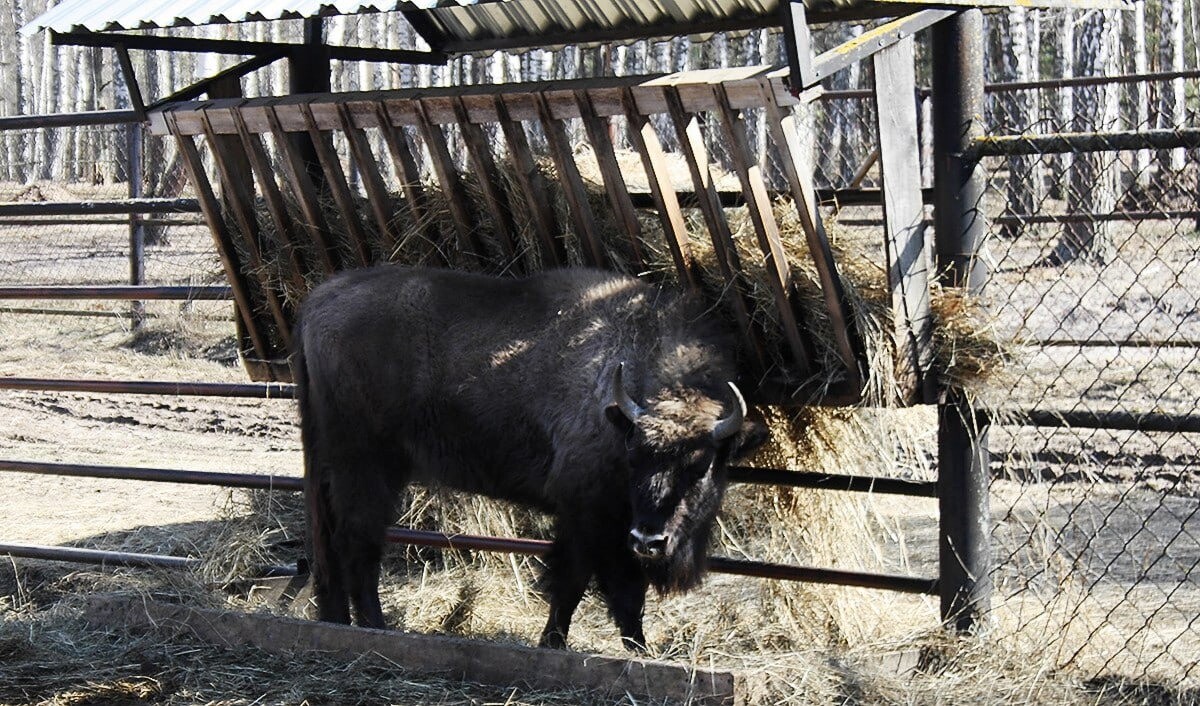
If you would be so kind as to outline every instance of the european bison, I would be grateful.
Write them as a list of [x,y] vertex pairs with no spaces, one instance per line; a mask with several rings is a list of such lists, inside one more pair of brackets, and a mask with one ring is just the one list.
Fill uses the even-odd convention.
[[732,380],[736,372],[731,342],[693,298],[666,293],[632,277],[586,269],[555,270],[520,279],[387,265],[338,274],[312,292],[302,307],[293,360],[301,417],[312,578],[320,620],[349,623],[351,603],[359,626],[384,627],[377,585],[386,527],[393,521],[397,497],[408,483],[437,484],[529,505],[555,516],[555,535],[543,583],[551,607],[540,645],[564,648],[572,615],[593,575],[628,648],[644,645],[642,614],[648,584],[662,593],[687,590],[701,581],[710,531],[723,496],[728,462],[765,441],[765,428],[745,418],[745,402]]

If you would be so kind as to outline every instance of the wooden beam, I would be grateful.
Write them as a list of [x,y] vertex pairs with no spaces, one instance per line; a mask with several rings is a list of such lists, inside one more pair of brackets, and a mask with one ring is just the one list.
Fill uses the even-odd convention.
[[147,117],[147,110],[133,66],[129,55],[127,46],[120,44],[115,46],[119,64],[121,68],[125,84],[128,91],[133,111],[137,117],[139,122],[144,122]]
[[[763,80],[767,82],[780,105],[792,105],[815,98],[821,92],[815,88],[798,97],[793,96],[783,80],[788,70],[762,66],[698,70],[665,75],[630,77],[609,77],[563,81],[445,87],[245,99],[237,102],[251,131],[267,131],[265,111],[275,110],[286,130],[299,133],[307,129],[297,104],[306,103],[322,131],[339,129],[336,104],[347,103],[358,127],[378,127],[379,114],[371,106],[382,100],[388,105],[387,117],[396,125],[416,126],[423,119],[439,125],[458,122],[451,100],[461,99],[471,123],[497,123],[496,96],[503,97],[509,119],[528,121],[540,120],[539,101],[544,101],[551,117],[560,121],[580,117],[576,91],[587,90],[597,117],[625,116],[626,91],[632,90],[634,106],[642,116],[667,112],[662,86],[678,86],[685,110],[696,113],[717,109],[709,86],[722,83],[734,109],[756,108],[762,105]],[[200,133],[198,120],[193,121],[191,110],[226,106],[210,101],[174,104],[166,109],[177,111],[176,125],[186,134],[193,129]],[[161,110],[149,113],[152,131],[165,132]],[[213,124],[214,130],[234,132],[234,125]],[[425,101],[424,111],[418,115],[416,100]]]
[[242,249],[247,261],[243,263],[257,282],[258,290],[274,321],[277,332],[285,350],[291,347],[291,320],[278,295],[274,281],[263,258],[259,242],[260,236],[255,208],[255,196],[251,178],[251,169],[239,139],[224,135],[205,134],[213,159],[221,178],[221,195],[241,234]]
[[[386,114],[387,109],[384,103],[378,102],[375,109],[381,113],[380,130],[392,158],[394,170],[413,222],[406,227],[405,232],[415,228],[425,244],[422,260],[426,261],[431,257],[438,259],[443,266],[450,264],[441,247],[442,238],[434,216],[430,212],[428,197],[422,184],[420,171],[403,128],[394,126]],[[406,247],[407,236],[400,241],[400,247]]]
[[760,332],[755,328],[752,315],[753,305],[747,293],[739,256],[711,174],[710,163],[697,115],[687,114],[677,88],[668,87],[663,89],[669,115],[692,178],[700,209],[707,223],[719,270],[726,283],[735,318],[756,373],[761,374],[769,370],[770,364]]
[[763,93],[768,127],[780,153],[783,167],[821,286],[825,303],[837,348],[846,370],[846,387],[860,391],[865,370],[864,347],[835,262],[818,206],[811,165],[801,158],[800,131],[796,124],[797,118],[791,110],[777,103],[770,88],[764,86]]
[[640,271],[644,270],[646,261],[641,243],[642,229],[630,197],[629,191],[613,147],[609,119],[598,116],[592,106],[591,98],[586,91],[578,91],[576,96],[583,123],[597,161],[608,198],[630,243],[630,251],[634,259],[633,265]]
[[792,87],[799,90],[814,86],[837,71],[863,60],[884,49],[959,12],[951,9],[922,9],[869,30],[854,38],[815,57],[812,61],[810,74],[804,77],[804,84]]
[[500,174],[493,157],[489,138],[485,135],[482,126],[469,122],[463,103],[459,99],[452,104],[458,120],[467,157],[475,173],[485,204],[493,219],[496,235],[506,267],[518,267],[517,258],[518,233],[511,209],[500,185]]
[[590,267],[604,267],[608,264],[588,198],[588,193],[574,159],[573,151],[563,123],[552,116],[548,104],[537,94],[536,99],[539,112],[539,119],[546,135],[550,154],[564,192],[584,261]]
[[213,610],[111,594],[94,597],[84,612],[91,624],[170,635],[186,634],[222,647],[254,647],[284,656],[307,652],[335,653],[348,660],[371,652],[413,671],[435,674],[443,677],[495,685],[528,687],[538,690],[584,690],[610,702],[633,698],[639,703],[686,703],[698,706],[735,706],[739,701],[741,678],[736,673],[705,670],[691,665],[615,657],[448,636],[369,629],[284,617]]
[[743,119],[739,112],[729,107],[720,86],[715,86],[719,119],[746,201],[747,211],[763,254],[768,286],[774,297],[784,339],[788,344],[798,368],[795,373],[801,377],[815,369],[815,352],[808,323],[805,318],[775,217],[773,205],[760,169],[752,155]]
[[885,247],[899,368],[897,375],[907,403],[936,403],[936,382],[931,372],[933,356],[929,264],[931,260],[921,189],[917,117],[914,99],[915,85],[913,39],[907,38],[874,55],[875,97],[885,225]]
[[534,157],[523,124],[511,118],[504,98],[498,94],[495,98],[498,121],[507,142],[509,157],[518,186],[524,197],[528,212],[540,245],[540,256],[542,265],[563,266],[568,262],[563,236],[549,198],[549,189]]
[[271,64],[285,56],[284,52],[267,52],[229,67],[210,77],[199,81],[154,102],[147,106],[147,111],[152,111],[171,103],[187,101],[207,93],[214,84],[221,84],[235,78],[239,78]]
[[788,69],[788,85],[797,92],[806,86],[814,85],[819,82],[813,78],[813,53],[811,35],[803,0],[781,0],[779,5]]
[[468,265],[477,269],[488,253],[474,226],[474,218],[465,199],[465,191],[458,174],[441,127],[426,119],[427,107],[425,101],[417,100],[415,106],[420,117],[417,126],[429,152],[432,166],[448,205],[454,225],[460,252],[464,255]]
[[213,238],[236,304],[235,311],[237,318],[251,345],[254,353],[261,360],[267,360],[272,350],[255,323],[249,293],[233,243],[233,238],[223,217],[220,203],[215,194],[192,136],[175,134],[176,142],[185,168],[197,193],[197,197]]
[[[240,133],[242,146],[275,227],[275,238],[279,248],[287,258],[289,275],[293,289],[299,294],[307,291],[305,276],[307,268],[302,257],[303,252],[294,222],[289,214],[281,191],[275,179],[275,172],[260,136],[247,130]],[[237,112],[233,111],[235,121],[239,119]]]
[[699,291],[698,275],[690,245],[690,237],[676,191],[670,177],[670,170],[657,132],[647,117],[637,112],[632,92],[627,90],[624,95],[630,139],[642,162],[654,208],[662,224],[665,240],[678,274],[680,282],[693,291]]
[[[283,129],[273,111],[266,114],[275,146],[281,158],[281,163],[287,177],[287,181],[298,205],[309,235],[326,274],[330,274],[340,267],[340,257],[330,240],[332,234],[321,207],[317,190],[311,178],[308,166],[299,153],[297,144]],[[176,114],[168,113],[172,118]],[[310,147],[312,142],[306,142]]]
[[364,130],[353,125],[347,110],[343,104],[340,111],[343,126],[342,131],[346,135],[351,157],[362,179],[367,195],[368,204],[375,222],[379,238],[379,246],[384,260],[388,262],[395,253],[398,241],[393,222],[394,206],[392,197],[384,181],[377,162]]
[[305,117],[309,136],[316,150],[316,154],[325,178],[325,182],[342,216],[342,223],[349,237],[349,247],[361,266],[368,265],[371,261],[367,237],[345,174],[341,166],[339,156],[317,128],[314,120],[304,104],[301,104],[301,112]]

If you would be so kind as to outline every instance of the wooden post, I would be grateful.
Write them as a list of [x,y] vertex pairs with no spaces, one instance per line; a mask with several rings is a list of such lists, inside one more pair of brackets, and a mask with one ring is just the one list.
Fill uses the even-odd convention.
[[885,226],[885,246],[888,280],[891,294],[895,341],[898,351],[898,381],[905,403],[934,403],[936,394],[930,369],[932,358],[931,335],[929,257],[921,187],[917,115],[913,95],[915,86],[913,38],[909,37],[874,54],[874,88]]
[[[144,126],[141,122],[127,125],[128,189],[128,194],[131,199],[141,198],[143,194],[143,181]],[[141,214],[129,214],[129,259],[130,271],[129,284],[134,285],[144,284],[145,278],[145,226],[142,222]],[[131,306],[132,326],[135,331],[144,325],[145,313],[144,304],[140,301],[132,301]]]

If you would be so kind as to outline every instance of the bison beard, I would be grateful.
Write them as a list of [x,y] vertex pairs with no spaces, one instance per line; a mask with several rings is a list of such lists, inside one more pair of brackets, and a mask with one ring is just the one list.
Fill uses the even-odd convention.
[[319,618],[331,621],[361,625],[385,627],[377,588],[386,528],[394,519],[395,501],[407,483],[436,484],[529,505],[555,516],[555,535],[542,584],[551,610],[539,644],[563,648],[575,609],[593,577],[627,646],[643,646],[642,612],[649,585],[661,593],[689,590],[702,580],[710,531],[724,491],[727,462],[763,442],[766,430],[745,418],[745,404],[733,383],[735,368],[730,341],[693,300],[661,291],[630,277],[591,270],[556,270],[517,280],[437,270],[382,266],[339,274],[313,291],[302,307],[293,359],[304,447],[310,565]]

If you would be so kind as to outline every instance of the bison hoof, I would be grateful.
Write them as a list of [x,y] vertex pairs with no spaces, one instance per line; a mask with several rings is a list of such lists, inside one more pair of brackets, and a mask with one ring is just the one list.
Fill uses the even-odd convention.
[[644,636],[639,635],[637,636],[625,636],[621,637],[623,645],[626,649],[639,655],[646,655],[648,650]]
[[539,641],[539,647],[552,649],[565,650],[567,645],[565,635],[557,631],[544,632]]

